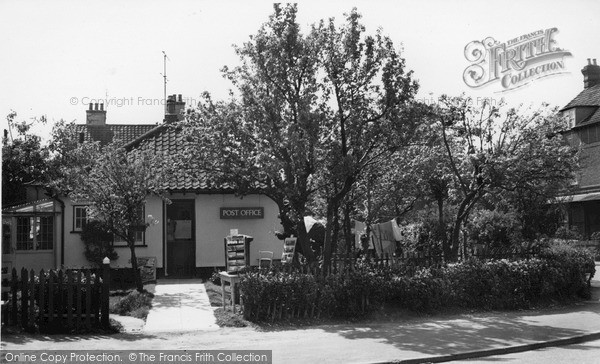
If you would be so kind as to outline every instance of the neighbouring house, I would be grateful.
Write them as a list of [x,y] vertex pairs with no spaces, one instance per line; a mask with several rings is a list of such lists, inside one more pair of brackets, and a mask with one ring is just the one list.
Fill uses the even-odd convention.
[[588,63],[581,71],[584,78],[584,90],[578,95],[561,110],[562,115],[567,118],[571,128],[564,134],[571,145],[581,148],[580,161],[581,167],[575,182],[575,188],[571,195],[564,199],[568,207],[568,224],[570,228],[574,228],[587,239],[595,232],[600,232],[600,67],[595,60],[588,59]]
[[[225,266],[224,238],[232,232],[252,236],[253,240],[250,244],[250,265],[258,265],[259,251],[272,251],[275,257],[282,256],[283,244],[273,232],[282,230],[278,216],[278,208],[273,200],[259,193],[238,197],[233,189],[226,186],[216,186],[183,173],[170,176],[166,188],[171,204],[164,203],[159,197],[149,195],[143,210],[144,216],[151,215],[159,224],[149,226],[146,231],[137,233],[136,256],[155,258],[158,276],[192,277],[198,274],[199,270]],[[80,234],[87,221],[86,203],[76,202],[65,196],[53,199],[43,197],[44,186],[31,186],[31,195],[39,198],[26,204],[2,209],[3,233],[2,260],[3,267],[27,268],[35,270],[60,267],[69,268],[91,267],[91,263],[86,260]],[[186,143],[177,124],[182,118],[185,105],[181,96],[168,96],[166,114],[162,123],[158,125],[107,124],[103,105],[91,105],[87,111],[87,123],[76,126],[80,141],[93,140],[105,144],[116,138],[122,141],[125,148],[151,148],[158,153],[174,153]],[[113,268],[130,267],[129,250],[124,242],[116,239],[113,243],[120,258],[110,263]]]

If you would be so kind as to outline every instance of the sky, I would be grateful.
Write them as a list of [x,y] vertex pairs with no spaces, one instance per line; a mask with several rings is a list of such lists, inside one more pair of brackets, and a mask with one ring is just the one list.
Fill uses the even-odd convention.
[[[46,137],[52,123],[61,119],[83,123],[88,102],[104,102],[107,112],[107,122],[117,124],[157,124],[163,120],[163,50],[167,55],[167,94],[182,94],[188,106],[197,103],[202,92],[209,91],[215,99],[226,98],[231,85],[220,73],[222,66],[235,66],[240,64],[233,47],[247,41],[267,19],[273,8],[272,2],[263,1],[133,1],[123,2],[73,1],[21,1],[5,0],[0,3],[0,107],[2,130],[8,126],[4,117],[14,109],[19,121],[45,115],[50,123],[37,131]],[[469,1],[435,0],[431,1],[299,1],[298,22],[305,31],[315,22],[332,17],[341,25],[344,14],[356,6],[370,35],[379,28],[392,39],[421,86],[416,99],[432,103],[441,94],[457,95],[465,93],[477,100],[488,98],[496,101],[504,97],[510,106],[547,103],[563,107],[583,89],[582,68],[590,57],[600,59],[600,0]],[[523,86],[507,92],[497,80],[474,90],[465,83],[462,73],[472,64],[464,55],[468,43],[491,37],[501,44],[525,35],[553,28],[554,47],[571,54],[561,58],[560,74],[535,79]]]

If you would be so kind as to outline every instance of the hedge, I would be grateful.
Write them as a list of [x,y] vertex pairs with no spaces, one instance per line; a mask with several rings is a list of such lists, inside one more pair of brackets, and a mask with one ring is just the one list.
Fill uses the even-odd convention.
[[453,307],[487,309],[507,309],[528,308],[533,304],[553,299],[565,299],[575,297],[589,297],[590,292],[586,280],[586,272],[595,272],[593,253],[563,244],[555,244],[543,250],[538,257],[526,260],[495,260],[483,261],[475,259],[448,265],[442,268],[424,268],[409,276],[404,275],[401,268],[360,266],[354,271],[325,277],[308,274],[276,272],[250,272],[241,280],[245,318],[254,321],[272,321],[295,318],[356,318],[381,308],[384,304],[415,311],[426,312]]
[[383,302],[385,295],[381,289],[385,283],[382,275],[361,270],[343,275],[337,274],[324,277],[310,274],[275,272],[265,274],[260,272],[253,272],[246,274],[240,285],[242,291],[245,317],[253,321],[278,320],[290,318],[325,317],[354,317],[362,315],[379,307]]

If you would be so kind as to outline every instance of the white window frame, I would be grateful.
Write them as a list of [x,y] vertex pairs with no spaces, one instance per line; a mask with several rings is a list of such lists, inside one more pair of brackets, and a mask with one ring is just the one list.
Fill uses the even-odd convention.
[[[85,225],[89,222],[89,218],[87,212],[88,205],[73,205],[73,227],[72,231],[75,232],[82,232],[83,229]],[[84,215],[80,216],[77,216],[77,211],[84,211]],[[78,222],[80,222],[79,226],[78,227]]]
[[[55,217],[52,215],[25,215],[13,217],[14,221],[15,232],[14,249],[19,252],[53,251],[56,242],[55,235]],[[42,235],[42,218],[47,218],[47,217],[51,218],[51,223],[46,225],[51,227],[51,233],[45,232],[45,237],[50,239],[50,241],[44,241],[45,247],[41,247],[42,242],[38,240]],[[19,219],[28,219],[28,233],[26,230],[20,231],[19,223]],[[23,233],[29,235],[29,239],[22,241],[19,240]],[[51,245],[51,248],[46,246]]]

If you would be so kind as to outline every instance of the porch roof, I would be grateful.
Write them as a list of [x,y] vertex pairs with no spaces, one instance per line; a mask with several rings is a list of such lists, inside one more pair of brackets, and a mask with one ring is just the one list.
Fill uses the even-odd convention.
[[591,192],[589,193],[576,194],[565,196],[563,196],[557,197],[557,200],[561,202],[578,202],[593,201],[600,200],[600,192]]
[[41,200],[34,201],[19,205],[9,207],[2,209],[2,214],[18,213],[16,214],[24,213],[28,213],[43,212],[41,213],[55,212],[54,200],[50,199],[43,199]]

